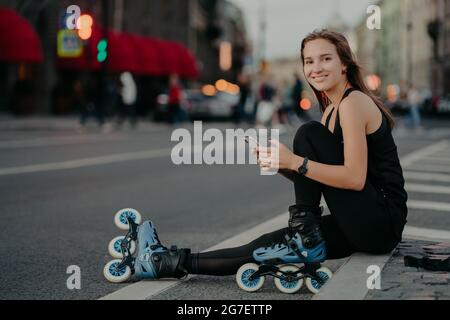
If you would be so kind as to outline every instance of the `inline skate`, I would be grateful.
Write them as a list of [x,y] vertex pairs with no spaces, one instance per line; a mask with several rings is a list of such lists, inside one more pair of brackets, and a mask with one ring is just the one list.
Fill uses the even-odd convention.
[[[122,209],[115,214],[114,221],[116,226],[123,230],[129,230],[125,236],[118,236],[111,240],[108,246],[109,253],[116,259],[112,260],[105,265],[103,272],[106,279],[111,282],[118,283],[127,281],[133,274],[139,279],[154,279],[167,277],[176,278],[180,278],[188,274],[184,268],[183,264],[190,249],[178,249],[175,245],[168,249],[162,245],[159,239],[155,228],[152,222],[148,220],[140,224],[142,219],[140,214],[137,210],[131,209]],[[133,256],[137,249],[137,256]]]
[[[323,208],[321,207],[315,212],[298,208],[294,205],[289,207],[289,224],[288,231],[283,242],[274,244],[270,247],[260,248],[256,249],[253,253],[253,258],[258,263],[247,263],[240,267],[236,275],[236,280],[239,287],[245,291],[252,292],[259,290],[263,285],[267,275],[273,276],[276,287],[282,292],[287,293],[294,293],[301,289],[305,278],[307,288],[314,294],[318,293],[320,289],[332,276],[332,272],[327,267],[321,267],[321,262],[326,261],[326,252],[325,243],[322,237],[319,227],[320,218]],[[302,266],[297,266],[297,264],[302,264]]]

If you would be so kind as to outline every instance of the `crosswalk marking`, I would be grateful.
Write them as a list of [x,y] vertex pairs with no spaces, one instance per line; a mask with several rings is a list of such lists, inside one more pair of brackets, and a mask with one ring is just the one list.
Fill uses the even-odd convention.
[[449,149],[449,143],[445,140],[443,140],[439,142],[413,152],[401,158],[401,163],[403,167],[406,167],[419,160],[427,156],[434,155],[445,150]]
[[433,172],[437,173],[439,172],[446,173],[450,173],[450,166],[437,165],[423,164],[415,164],[407,166],[406,167],[405,165],[406,169],[411,170],[427,172]]
[[421,162],[426,162],[438,164],[450,165],[450,157],[447,158],[443,157],[426,157],[422,159]]
[[420,200],[413,200],[411,199],[407,201],[407,205],[409,209],[417,209],[428,210],[441,211],[450,212],[450,203]]
[[405,188],[407,192],[408,191],[418,192],[427,193],[446,194],[450,194],[450,187],[444,186],[439,186],[423,184],[411,183],[407,183]]
[[450,184],[450,175],[445,174],[427,173],[408,171],[404,171],[403,174],[405,179],[410,180],[410,179],[415,180],[433,181],[438,182],[449,182]]

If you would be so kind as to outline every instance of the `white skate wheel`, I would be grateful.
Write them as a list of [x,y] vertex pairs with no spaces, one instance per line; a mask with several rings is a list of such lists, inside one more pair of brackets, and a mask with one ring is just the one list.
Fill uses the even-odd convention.
[[[108,247],[108,251],[112,257],[118,259],[122,259],[123,255],[121,249],[121,243],[125,238],[125,236],[120,236],[113,238],[109,243]],[[130,247],[129,251],[132,256],[134,254],[136,249],[136,245],[135,241],[131,240],[130,243]]]
[[320,278],[321,278],[324,283],[321,284],[316,280],[309,277],[306,278],[306,285],[309,291],[315,294],[317,294],[325,283],[330,279],[332,278],[332,271],[325,267],[320,268],[316,270],[316,275]]
[[114,220],[115,224],[119,229],[124,230],[128,230],[129,228],[128,224],[127,217],[131,217],[134,221],[136,224],[140,224],[142,219],[141,215],[137,210],[130,208],[126,208],[118,211],[115,215]]
[[116,260],[112,260],[106,264],[103,271],[105,278],[109,281],[114,283],[118,283],[126,281],[131,277],[131,269],[129,266],[125,266],[125,267],[119,270],[117,270],[117,266],[121,263],[121,259],[114,259]]
[[[281,292],[291,294],[295,293],[300,290],[303,284],[303,279],[299,279],[291,282],[285,281],[287,280],[282,280],[278,278],[274,278],[274,281],[275,285]],[[298,271],[300,270],[297,266],[291,265],[286,265],[279,268],[280,271],[277,272],[277,275],[282,277],[284,272],[284,274],[289,273],[296,274],[297,276],[299,275]]]
[[237,272],[236,276],[236,280],[239,287],[245,291],[250,292],[254,292],[258,290],[263,286],[265,278],[264,275],[252,280],[249,280],[249,277],[259,269],[259,265],[252,263],[248,263],[241,266]]

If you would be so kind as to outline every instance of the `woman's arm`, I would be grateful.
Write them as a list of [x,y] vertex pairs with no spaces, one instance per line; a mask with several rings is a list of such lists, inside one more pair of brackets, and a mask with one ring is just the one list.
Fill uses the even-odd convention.
[[[321,183],[334,187],[344,189],[349,189],[359,191],[364,188],[367,171],[367,147],[365,131],[367,117],[365,113],[363,103],[368,103],[364,96],[358,95],[352,95],[352,97],[344,100],[338,110],[340,117],[344,140],[344,165],[329,165],[310,160],[308,163],[308,171],[305,176]],[[278,168],[296,171],[300,167],[303,162],[304,158],[293,154],[288,148],[279,143],[279,159]],[[268,166],[272,167],[273,164],[262,158],[262,167],[269,168]]]
[[[365,129],[366,125],[366,116],[363,104],[368,102],[363,95],[354,95],[350,98],[344,100],[338,110],[340,118],[344,141],[344,165],[329,165],[313,161],[308,161],[308,171],[305,176],[312,179],[333,187],[359,191],[364,188],[367,171],[367,145]],[[303,162],[303,158],[294,154],[294,156],[291,169],[296,170]]]

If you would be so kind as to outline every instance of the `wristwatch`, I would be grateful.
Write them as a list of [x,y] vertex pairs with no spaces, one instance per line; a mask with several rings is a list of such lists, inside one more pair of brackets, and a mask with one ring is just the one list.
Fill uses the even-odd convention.
[[308,170],[307,165],[309,159],[306,157],[304,157],[304,159],[303,164],[297,169],[299,170],[297,170],[300,175],[304,175],[306,174]]

